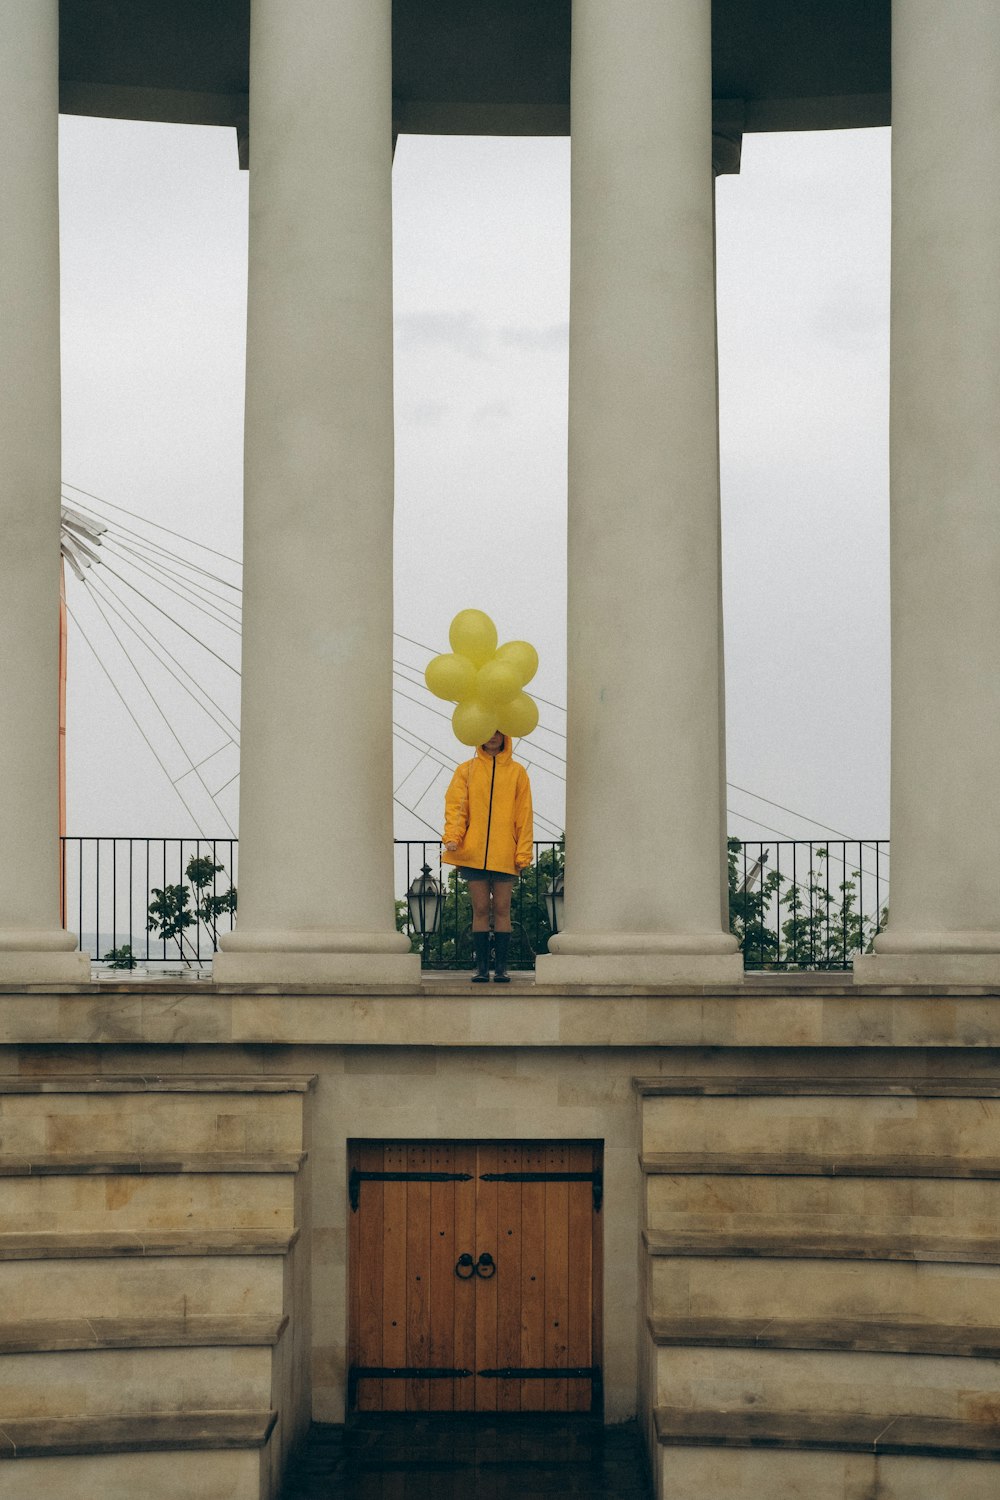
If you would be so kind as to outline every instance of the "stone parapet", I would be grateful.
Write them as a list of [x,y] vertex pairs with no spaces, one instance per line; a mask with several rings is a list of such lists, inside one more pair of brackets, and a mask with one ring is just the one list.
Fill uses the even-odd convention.
[[641,1048],[647,1047],[846,1048],[1000,1048],[1000,987],[961,985],[856,987],[848,980],[802,975],[750,979],[743,985],[548,986],[516,981],[503,994],[470,992],[465,974],[425,979],[418,995],[390,987],[298,985],[247,985],[157,981],[72,985],[0,986],[0,1044],[145,1045],[254,1044],[490,1048],[528,1047]]

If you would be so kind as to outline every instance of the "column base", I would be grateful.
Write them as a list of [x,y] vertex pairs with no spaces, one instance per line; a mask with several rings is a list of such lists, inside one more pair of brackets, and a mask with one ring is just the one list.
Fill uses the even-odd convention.
[[878,950],[878,938],[875,953],[860,956],[854,960],[853,969],[854,982],[859,985],[951,985],[1000,986],[1000,933],[988,935],[994,944],[992,949],[978,946],[974,949],[947,948],[948,935],[941,935],[942,946],[934,950],[921,946],[903,950],[895,947],[887,952]]
[[545,984],[654,986],[660,984],[742,984],[744,976],[743,959],[734,936],[721,933],[717,935],[653,936],[646,934],[585,935],[559,934],[550,941],[549,952],[536,960],[536,982]]
[[237,930],[221,939],[222,950],[213,958],[212,979],[224,983],[294,983],[404,987],[415,992],[420,988],[421,956],[410,951],[408,938],[398,933],[295,932],[297,931],[242,933]]
[[0,946],[0,984],[73,983],[89,983],[91,979],[91,960],[89,954],[79,951],[53,951],[49,949],[11,948]]

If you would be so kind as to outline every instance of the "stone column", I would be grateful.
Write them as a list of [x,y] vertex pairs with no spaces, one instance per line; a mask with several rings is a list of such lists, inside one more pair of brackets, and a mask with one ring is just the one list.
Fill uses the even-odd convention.
[[37,0],[31,5],[0,5],[0,327],[2,334],[0,393],[0,658],[4,666],[0,720],[0,827],[4,849],[0,865],[0,980],[4,982],[89,979],[89,961],[61,925],[58,844],[58,696],[60,473],[60,366],[57,125],[58,115],[58,0]]
[[1000,7],[992,0],[943,5],[931,0],[893,0],[891,389],[890,410],[892,644],[891,864],[888,929],[875,941],[876,954],[856,962],[855,977],[866,982],[1000,982],[1000,198],[994,185],[1000,152]]
[[245,550],[239,920],[215,966],[219,980],[418,983],[419,959],[394,927],[391,759],[392,524],[393,484],[391,185],[391,0],[254,0],[251,12],[250,151],[250,242],[245,461]]
[[538,980],[598,984],[740,981],[743,967],[724,912],[718,455],[715,333],[710,0],[631,0],[627,23],[608,0],[574,0],[572,56],[572,211],[569,458],[569,708],[566,925],[538,965]]

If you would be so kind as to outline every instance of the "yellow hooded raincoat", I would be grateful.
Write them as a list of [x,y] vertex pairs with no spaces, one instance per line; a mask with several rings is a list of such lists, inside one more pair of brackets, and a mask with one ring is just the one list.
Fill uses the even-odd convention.
[[473,759],[458,766],[446,794],[444,840],[457,842],[457,849],[442,854],[444,862],[459,866],[516,874],[531,864],[533,857],[533,822],[530,783],[524,767],[514,761],[510,737],[505,735],[503,748],[493,757],[477,747]]

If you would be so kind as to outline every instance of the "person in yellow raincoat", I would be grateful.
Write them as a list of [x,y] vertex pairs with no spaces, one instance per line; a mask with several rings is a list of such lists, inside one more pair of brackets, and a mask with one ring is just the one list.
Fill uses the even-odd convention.
[[507,961],[511,927],[510,907],[513,883],[519,873],[533,862],[533,821],[530,782],[525,768],[513,760],[510,738],[496,731],[487,742],[477,747],[474,758],[457,766],[445,798],[444,861],[457,867],[459,874],[467,880],[473,909],[473,945],[476,968],[471,982],[488,982],[490,921],[492,916],[495,956],[494,982],[508,983]]

